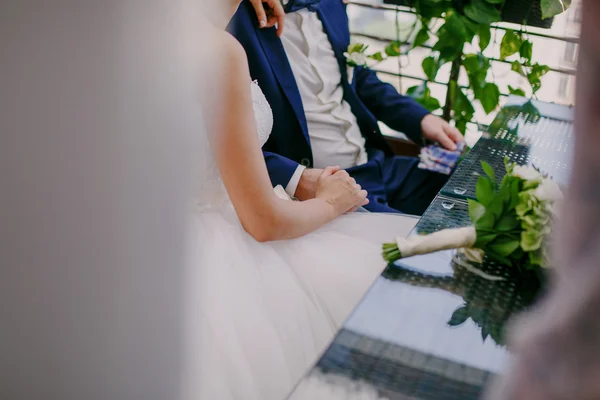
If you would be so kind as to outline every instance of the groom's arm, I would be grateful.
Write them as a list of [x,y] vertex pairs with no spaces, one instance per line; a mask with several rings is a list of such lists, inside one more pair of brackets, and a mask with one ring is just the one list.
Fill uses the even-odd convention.
[[282,187],[286,188],[294,175],[300,164],[278,154],[267,151],[263,151],[263,153],[267,167],[268,173],[273,186],[281,185]]
[[267,151],[263,151],[269,176],[273,186],[281,185],[290,197],[294,197],[303,200],[314,198],[317,182],[322,170],[318,169],[308,169],[302,165],[294,161],[280,155]]
[[381,121],[393,129],[404,133],[414,142],[418,144],[422,144],[422,139],[421,122],[426,115],[430,114],[428,110],[423,107],[410,97],[401,95],[392,85],[383,82],[377,77],[375,72],[366,67],[356,67],[354,72],[356,79],[356,88],[357,94],[377,119]]

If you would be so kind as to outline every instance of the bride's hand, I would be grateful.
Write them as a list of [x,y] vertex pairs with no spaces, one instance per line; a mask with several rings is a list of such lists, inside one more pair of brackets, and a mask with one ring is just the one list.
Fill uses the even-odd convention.
[[283,31],[285,15],[282,4],[279,0],[249,0],[254,8],[258,18],[260,28],[269,28],[277,24],[277,35],[280,37]]
[[369,201],[366,197],[368,193],[345,171],[337,167],[328,167],[324,169],[317,182],[316,197],[325,201],[332,206],[336,215],[340,215],[361,206],[367,205]]

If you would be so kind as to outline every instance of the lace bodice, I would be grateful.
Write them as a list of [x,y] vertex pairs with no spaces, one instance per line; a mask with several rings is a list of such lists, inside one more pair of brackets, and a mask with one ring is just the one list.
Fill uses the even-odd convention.
[[257,131],[259,138],[261,147],[265,144],[269,137],[273,126],[273,117],[272,110],[266,98],[257,82],[258,81],[253,81],[251,85],[253,107]]
[[[221,178],[212,153],[210,150],[205,159],[205,178],[198,194],[198,202],[201,207],[218,207],[230,205],[230,201]],[[252,101],[255,120],[255,124],[261,147],[265,144],[268,139],[272,129],[273,123],[273,117],[272,110],[256,80],[250,83],[251,89]],[[236,117],[233,115],[222,115],[221,118]]]

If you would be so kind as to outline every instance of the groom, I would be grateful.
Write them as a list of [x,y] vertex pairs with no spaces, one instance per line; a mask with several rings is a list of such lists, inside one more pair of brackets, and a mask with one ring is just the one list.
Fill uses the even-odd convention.
[[290,196],[303,200],[314,197],[316,183],[322,168],[335,164],[346,169],[369,194],[368,210],[376,212],[401,212],[421,215],[448,178],[447,176],[417,168],[418,158],[394,156],[378,128],[378,119],[396,130],[404,132],[415,143],[422,144],[425,139],[441,143],[445,147],[453,150],[462,137],[458,131],[442,119],[431,114],[412,99],[399,94],[394,87],[379,80],[374,72],[365,67],[356,67],[349,78],[343,54],[351,43],[345,6],[342,0],[282,0],[286,14],[283,35],[278,37],[275,28],[260,29],[251,1],[244,0],[230,22],[228,29],[242,44],[247,54],[252,79],[256,79],[273,109],[274,123],[272,133],[263,150],[272,185],[282,185]]

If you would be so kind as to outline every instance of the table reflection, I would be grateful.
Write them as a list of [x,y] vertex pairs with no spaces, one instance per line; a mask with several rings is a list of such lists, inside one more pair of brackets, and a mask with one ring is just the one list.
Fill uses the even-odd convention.
[[[456,255],[455,251],[445,251],[403,260],[387,267],[345,324],[343,329],[310,374],[294,393],[292,399],[312,398],[419,399],[478,399],[486,382],[505,367],[509,354],[504,345],[504,328],[513,315],[525,309],[539,293],[540,283],[537,276],[508,273],[492,264],[468,265]],[[308,397],[324,394],[330,397]]]

